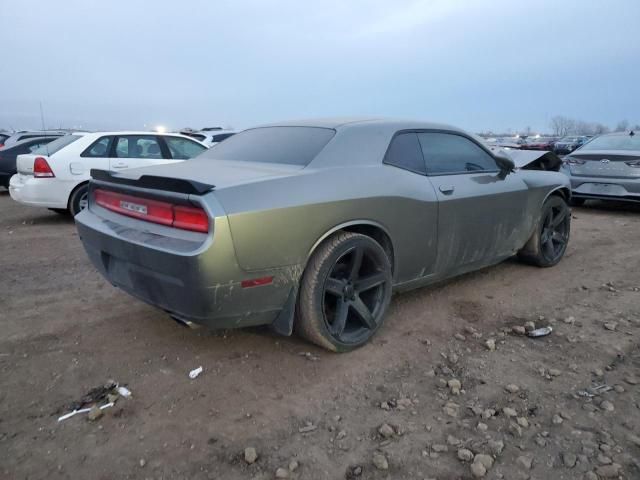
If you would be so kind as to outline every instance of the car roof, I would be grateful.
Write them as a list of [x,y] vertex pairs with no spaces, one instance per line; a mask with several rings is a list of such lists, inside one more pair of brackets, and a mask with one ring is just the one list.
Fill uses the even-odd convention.
[[441,129],[467,133],[462,130],[454,126],[433,122],[402,119],[396,119],[380,117],[330,117],[332,118],[309,119],[305,119],[273,123],[262,125],[255,128],[266,127],[284,126],[305,127],[313,127],[339,129],[354,127],[370,126],[392,130],[433,129]]
[[28,143],[36,143],[39,141],[46,140],[50,140],[52,141],[56,139],[56,137],[58,138],[61,136],[54,136],[51,135],[47,136],[32,137],[24,139],[23,139],[11,145],[11,147],[18,146]]
[[175,133],[188,136],[190,135],[213,136],[229,133],[237,133],[237,130],[229,129],[221,129],[219,130],[183,130],[171,133]]
[[181,133],[175,132],[163,132],[163,133],[151,131],[101,131],[99,132],[95,132],[85,133],[85,135],[97,135],[101,136],[108,135],[138,135],[153,136],[157,135],[164,136],[180,136],[184,137],[185,135]]

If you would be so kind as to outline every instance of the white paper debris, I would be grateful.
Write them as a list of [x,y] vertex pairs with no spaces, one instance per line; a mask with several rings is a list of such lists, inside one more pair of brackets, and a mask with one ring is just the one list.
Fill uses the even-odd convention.
[[203,367],[201,366],[189,372],[189,377],[192,379],[194,379],[198,377],[202,372],[203,371]]
[[125,387],[121,386],[118,386],[117,389],[116,389],[119,395],[125,398],[129,398],[132,394],[130,390]]
[[[90,408],[82,408],[84,409],[74,410],[58,418],[58,422],[65,420],[71,417],[81,413],[87,413],[92,409]],[[110,402],[106,404],[99,407],[100,409],[101,410],[115,406],[113,402]]]

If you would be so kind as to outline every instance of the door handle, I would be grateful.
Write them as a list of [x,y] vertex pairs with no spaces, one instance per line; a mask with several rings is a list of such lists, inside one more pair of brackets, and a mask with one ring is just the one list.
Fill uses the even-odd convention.
[[442,185],[438,187],[440,188],[439,189],[443,194],[448,195],[449,195],[453,193],[455,189],[454,186],[450,185]]
[[113,168],[127,168],[128,166],[127,164],[123,163],[117,163],[113,165]]

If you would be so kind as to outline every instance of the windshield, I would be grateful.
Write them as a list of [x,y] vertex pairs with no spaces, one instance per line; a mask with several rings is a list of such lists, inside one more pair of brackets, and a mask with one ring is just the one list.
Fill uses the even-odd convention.
[[37,149],[32,152],[34,154],[46,155],[49,156],[54,154],[63,148],[81,138],[81,135],[65,135],[53,141],[52,142]]
[[582,139],[579,137],[563,137],[559,142],[572,143],[578,142]]
[[244,131],[230,137],[201,154],[198,158],[204,158],[265,163],[276,163],[306,166],[313,160],[336,133],[333,129],[314,127],[262,127]]
[[580,149],[581,151],[598,150],[631,150],[640,151],[640,135],[636,134],[637,135],[620,135],[602,136],[592,140]]

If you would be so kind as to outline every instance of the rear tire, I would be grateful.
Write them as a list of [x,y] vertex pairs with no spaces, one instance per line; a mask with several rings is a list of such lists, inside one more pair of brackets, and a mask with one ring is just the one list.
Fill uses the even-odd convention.
[[582,206],[585,204],[586,200],[587,199],[581,198],[571,198],[570,202],[568,203],[572,206]]
[[525,262],[540,267],[550,267],[556,265],[563,257],[569,242],[571,213],[566,201],[558,195],[553,195],[547,199],[543,205],[538,225],[528,242],[518,254],[519,258]]
[[381,327],[391,298],[392,284],[391,263],[387,254],[380,244],[368,236],[350,232],[339,232],[321,244],[311,258],[302,278],[297,306],[296,332],[303,338],[324,348],[336,352],[347,352],[364,345]]
[[74,217],[79,213],[86,208],[88,200],[88,184],[84,184],[74,190],[72,193],[69,200],[69,210],[70,214]]

